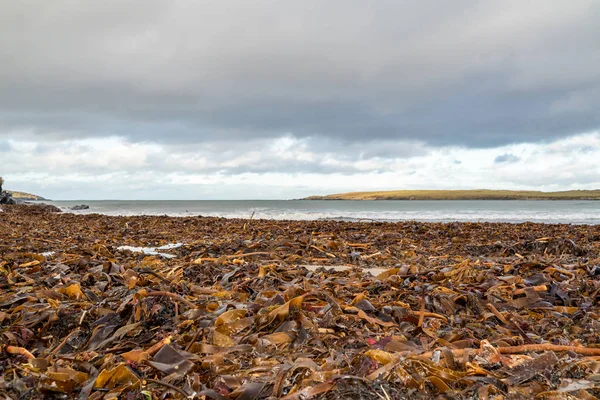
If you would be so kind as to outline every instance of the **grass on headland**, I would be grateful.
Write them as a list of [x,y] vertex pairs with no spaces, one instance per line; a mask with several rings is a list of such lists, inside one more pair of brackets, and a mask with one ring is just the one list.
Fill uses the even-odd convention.
[[352,192],[322,196],[311,196],[304,199],[306,200],[600,200],[600,190],[578,190],[551,192],[531,191],[495,190],[479,189],[477,190],[408,190],[386,191],[358,192]]
[[14,191],[12,191],[8,190],[7,192],[11,194],[13,198],[17,199],[26,200],[46,200],[45,198],[32,194],[24,192]]

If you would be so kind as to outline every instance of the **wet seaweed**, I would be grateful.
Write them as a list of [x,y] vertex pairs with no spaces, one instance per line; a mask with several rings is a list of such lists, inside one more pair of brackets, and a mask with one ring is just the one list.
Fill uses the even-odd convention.
[[[299,399],[314,398],[411,399],[415,398],[546,399],[595,398],[600,395],[599,248],[600,227],[534,224],[300,221],[277,221],[210,218],[128,217],[62,214],[18,208],[1,214],[0,228],[0,395],[13,399],[56,398],[105,399],[122,398]],[[158,248],[175,242],[184,244],[163,250],[173,257],[135,252],[121,246]]]

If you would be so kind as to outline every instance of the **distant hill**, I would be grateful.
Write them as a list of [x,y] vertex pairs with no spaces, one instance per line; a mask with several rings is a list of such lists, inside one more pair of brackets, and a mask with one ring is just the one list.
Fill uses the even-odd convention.
[[386,191],[360,192],[352,192],[319,196],[311,196],[302,200],[600,200],[600,190],[578,190],[553,192],[531,191],[493,190],[480,189],[482,190],[408,190]]
[[43,197],[28,193],[16,191],[12,191],[8,190],[7,192],[11,194],[13,198],[23,200],[49,200],[44,198]]

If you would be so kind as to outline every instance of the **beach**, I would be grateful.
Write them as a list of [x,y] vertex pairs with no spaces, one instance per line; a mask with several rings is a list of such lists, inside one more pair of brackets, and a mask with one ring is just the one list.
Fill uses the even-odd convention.
[[528,223],[450,222],[305,221],[154,216],[118,216],[34,211],[26,206],[12,206],[0,214],[0,393],[9,398],[75,397],[95,399],[160,395],[170,391],[172,398],[343,398],[388,399],[445,397],[452,398],[582,398],[600,395],[596,383],[600,348],[599,325],[600,226]]
[[306,400],[311,399],[416,400],[600,400],[600,5],[600,1],[477,2],[375,1],[52,1],[3,1],[0,22],[0,400]]

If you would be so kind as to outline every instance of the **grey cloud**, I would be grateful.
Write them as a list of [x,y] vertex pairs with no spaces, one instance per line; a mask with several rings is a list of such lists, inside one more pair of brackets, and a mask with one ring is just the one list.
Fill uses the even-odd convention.
[[[0,0],[0,135],[16,132],[41,140],[91,136],[121,135],[136,141],[194,143],[212,140],[246,141],[256,138],[273,138],[289,133],[299,138],[315,137],[359,145],[370,142],[417,141],[430,145],[496,146],[511,143],[548,140],[600,128],[600,116],[593,107],[578,107],[579,103],[600,104],[600,47],[596,44],[600,33],[600,3],[590,0],[549,2],[544,1],[491,3],[381,0],[366,3],[352,0],[278,2],[272,0],[199,2],[157,0],[75,3],[63,0],[53,2]],[[372,144],[373,157],[386,152]]]
[[[306,138],[297,138],[289,134],[277,139],[288,139],[291,143],[279,153],[274,152],[272,140],[254,138],[247,141],[210,141],[187,146],[171,145],[164,148],[165,154],[202,157],[210,161],[210,166],[200,165],[195,169],[189,164],[177,162],[168,158],[152,160],[153,167],[163,171],[182,172],[222,173],[228,174],[278,172],[283,173],[334,173],[349,174],[366,171],[356,163],[366,160],[390,160],[388,167],[378,165],[368,170],[381,172],[394,170],[391,161],[398,158],[405,159],[425,155],[431,150],[419,142],[382,141],[378,140],[359,142],[343,140],[337,142],[327,138],[314,137]],[[249,154],[251,157],[236,163],[236,159]]]
[[497,158],[494,159],[494,163],[515,163],[521,160],[519,157],[513,154],[507,153],[495,157]]
[[331,138],[324,137],[312,136],[304,140],[308,150],[321,156],[326,155],[333,155],[347,161],[356,161],[377,158],[384,159],[407,158],[415,157],[424,155],[431,150],[420,141],[396,140],[367,137],[355,140],[344,138],[335,140]]

